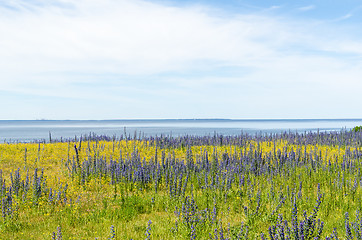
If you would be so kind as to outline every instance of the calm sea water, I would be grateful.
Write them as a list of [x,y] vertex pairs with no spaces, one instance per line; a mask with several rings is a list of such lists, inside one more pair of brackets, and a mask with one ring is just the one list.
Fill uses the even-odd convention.
[[125,132],[133,136],[135,132],[144,136],[167,135],[177,136],[188,135],[212,135],[215,133],[226,135],[236,135],[242,132],[251,134],[260,133],[279,133],[287,131],[299,132],[320,131],[338,131],[342,129],[349,129],[362,124],[362,119],[336,119],[280,120],[199,120],[99,120],[38,120],[34,121],[28,120],[20,121],[0,120],[0,141],[14,142],[15,141],[30,141],[43,139],[48,140],[50,131],[53,139],[58,138],[70,138],[91,133],[99,135],[121,136]]

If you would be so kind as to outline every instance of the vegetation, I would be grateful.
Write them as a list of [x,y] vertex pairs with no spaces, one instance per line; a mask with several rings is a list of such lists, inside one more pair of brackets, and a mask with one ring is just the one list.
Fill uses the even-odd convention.
[[362,126],[357,126],[353,128],[352,131],[358,132],[362,131]]
[[361,239],[362,223],[360,213],[362,209],[362,145],[362,131],[343,131],[326,133],[289,133],[251,136],[246,134],[235,136],[196,136],[172,137],[167,136],[143,138],[124,136],[118,139],[104,136],[85,136],[81,139],[27,143],[0,143],[0,206],[2,216],[0,220],[0,239],[7,239]]

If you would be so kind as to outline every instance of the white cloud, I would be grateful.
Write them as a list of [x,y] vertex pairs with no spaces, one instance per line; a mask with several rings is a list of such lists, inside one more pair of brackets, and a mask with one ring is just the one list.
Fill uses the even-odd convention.
[[352,13],[349,13],[344,15],[343,16],[336,19],[333,21],[341,21],[349,19],[354,16],[353,15]]
[[[0,7],[0,71],[2,75],[0,79],[0,90],[46,97],[50,96],[93,100],[95,96],[106,101],[124,104],[133,104],[138,109],[143,109],[140,105],[160,100],[144,99],[141,95],[154,97],[172,95],[173,102],[179,104],[188,96],[189,101],[219,102],[226,105],[235,102],[245,102],[242,106],[252,112],[252,108],[246,106],[246,97],[237,94],[244,89],[250,89],[244,96],[252,94],[257,98],[251,106],[255,107],[262,106],[266,100],[263,94],[281,104],[289,104],[281,97],[294,95],[283,90],[304,91],[313,87],[312,97],[317,99],[318,95],[313,85],[320,89],[324,84],[334,95],[340,88],[341,79],[347,84],[356,85],[355,89],[362,88],[360,81],[362,62],[341,56],[337,54],[362,54],[362,48],[358,41],[333,31],[328,35],[320,34],[320,30],[329,26],[305,20],[296,21],[267,14],[243,14],[227,17],[213,14],[215,10],[202,7],[173,7],[137,0],[116,0],[40,1],[35,5],[23,0],[8,1],[17,11]],[[248,73],[214,77],[209,75],[184,77],[177,76],[177,72],[196,72],[202,69],[217,69],[224,66],[235,68],[245,68]],[[169,73],[174,75],[156,82],[157,74]],[[262,94],[258,92],[257,85],[273,89]],[[119,75],[119,80],[108,81],[107,74]],[[140,83],[139,79],[154,82],[155,87]],[[304,12],[315,7],[311,5],[298,9]],[[233,95],[220,91],[227,88],[235,91]],[[231,114],[234,108],[226,109],[221,112]],[[334,99],[331,94],[325,93],[325,99]],[[302,107],[302,100],[298,99],[298,104]],[[190,112],[199,112],[193,108]],[[348,100],[351,96],[343,95]],[[186,115],[187,109],[183,109]]]
[[305,6],[298,8],[298,10],[303,11],[309,11],[314,9],[317,7],[314,5],[308,5],[306,6]]
[[225,19],[209,16],[205,10],[196,8],[182,9],[174,7],[167,7],[140,1],[95,1],[77,1],[69,12],[58,11],[55,7],[37,9],[29,12],[23,10],[2,16],[0,26],[1,36],[1,61],[9,71],[13,72],[21,66],[22,70],[36,73],[46,71],[87,71],[112,72],[132,74],[151,74],[165,71],[182,70],[193,66],[194,62],[205,60],[223,62],[233,64],[247,64],[251,59],[263,58],[273,54],[274,50],[264,43],[266,37],[273,41],[278,41],[278,36],[270,33],[280,27],[271,19],[258,16],[241,16],[237,18]]

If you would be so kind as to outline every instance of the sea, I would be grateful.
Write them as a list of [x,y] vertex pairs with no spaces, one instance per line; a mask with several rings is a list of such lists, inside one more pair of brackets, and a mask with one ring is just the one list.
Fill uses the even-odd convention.
[[362,119],[157,119],[150,120],[0,120],[0,142],[18,142],[45,141],[57,139],[70,139],[91,134],[119,137],[124,135],[141,137],[160,136],[173,136],[173,137],[190,135],[199,136],[205,136],[217,134],[221,135],[258,134],[267,134],[274,133],[295,132],[302,133],[319,131],[324,132],[349,130],[354,127],[362,125]]

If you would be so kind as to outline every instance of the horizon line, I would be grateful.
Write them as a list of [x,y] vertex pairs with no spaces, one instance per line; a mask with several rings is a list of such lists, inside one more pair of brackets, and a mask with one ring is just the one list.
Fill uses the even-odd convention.
[[134,118],[124,119],[119,118],[115,119],[0,119],[0,121],[269,121],[302,120],[349,120],[347,121],[354,120],[362,120],[362,118]]

